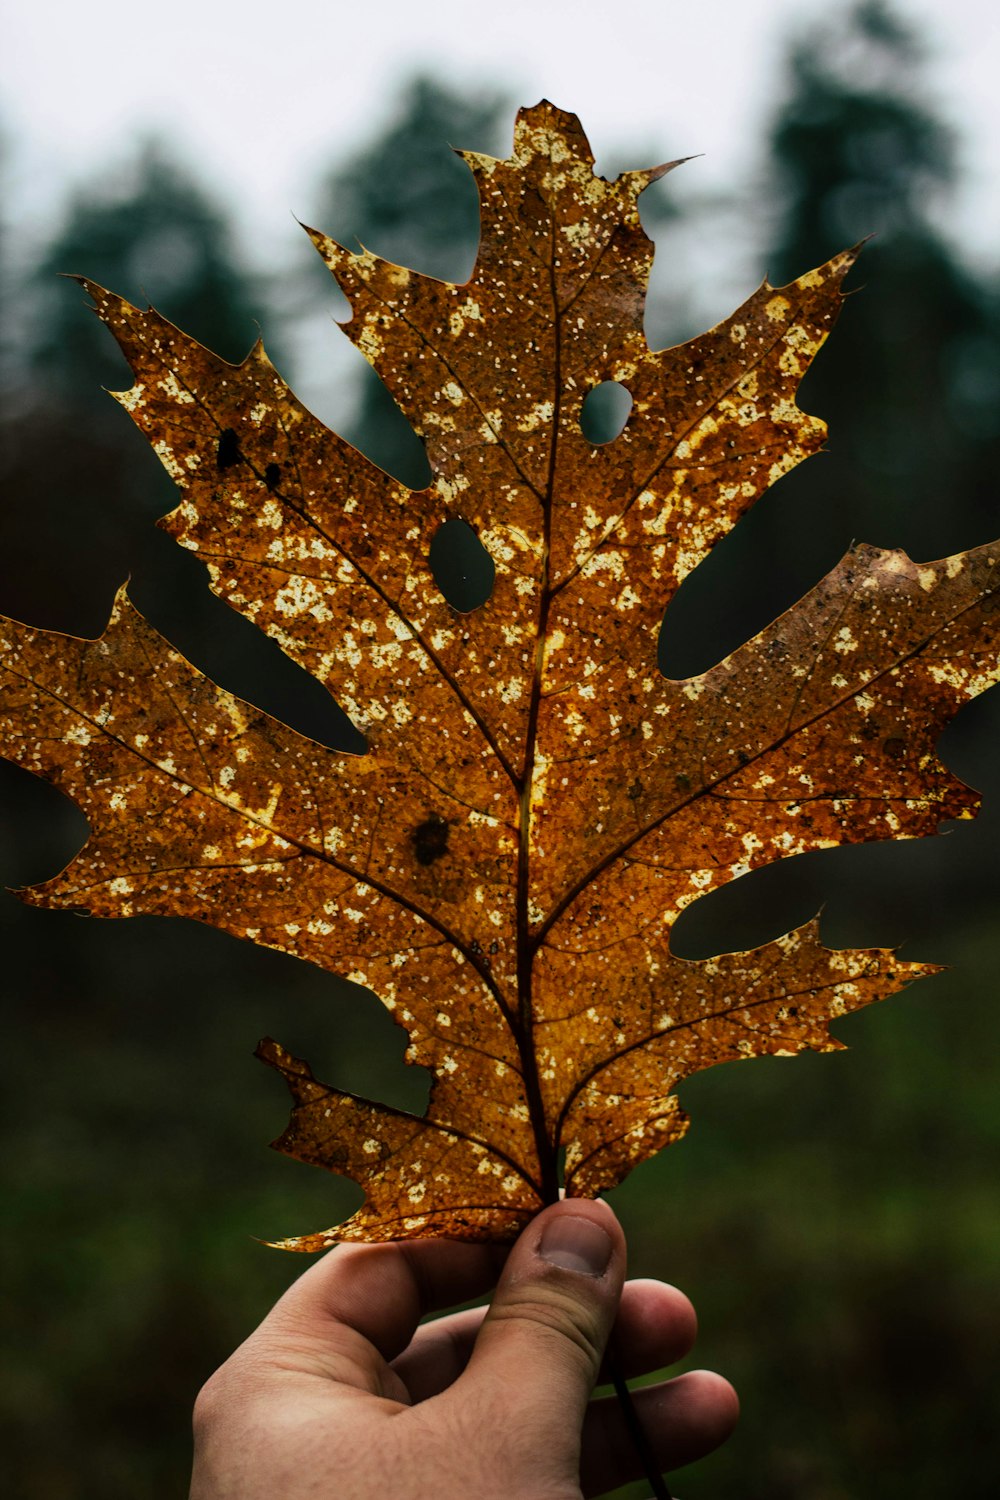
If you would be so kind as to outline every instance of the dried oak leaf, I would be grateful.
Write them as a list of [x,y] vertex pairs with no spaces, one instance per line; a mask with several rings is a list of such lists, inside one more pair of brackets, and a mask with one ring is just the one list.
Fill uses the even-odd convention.
[[[340,1228],[283,1242],[306,1250],[344,1239],[511,1237],[560,1187],[577,1196],[601,1192],[686,1129],[674,1086],[696,1071],[733,1058],[838,1048],[827,1023],[931,971],[881,950],[829,951],[813,923],[757,950],[691,963],[670,953],[671,927],[691,901],[772,860],[848,842],[931,835],[943,819],[972,817],[978,798],[935,758],[935,737],[960,704],[998,679],[998,544],[921,566],[899,553],[858,546],[794,608],[710,671],[677,682],[656,670],[659,622],[677,586],[772,482],[823,443],[825,424],[796,408],[795,389],[834,321],[852,252],[778,290],[766,284],[721,326],[677,349],[650,351],[641,324],[651,251],[635,200],[667,167],[602,180],[576,119],[545,104],[520,114],[510,161],[466,155],[482,197],[482,240],[472,280],[454,287],[312,235],[353,307],[347,329],[426,443],[434,482],[414,493],[364,459],[299,404],[258,347],[232,368],[157,316],[91,287],[136,376],[121,400],[179,484],[183,500],[163,525],[208,565],[214,589],[327,686],[369,740],[363,757],[329,751],[217,688],[169,647],[121,596],[103,638],[86,642],[8,623],[2,636],[2,753],[64,788],[88,815],[91,839],[61,876],[23,893],[29,902],[108,916],[147,912],[194,917],[369,985],[409,1034],[408,1058],[433,1074],[425,1119],[330,1089],[272,1041],[260,1053],[285,1076],[296,1103],[280,1149],[358,1180],[365,1205]],[[462,616],[441,597],[428,560],[440,524],[458,515],[474,526],[496,569],[489,602]],[[580,429],[583,398],[606,379],[627,385],[634,409],[617,440],[595,448]]]

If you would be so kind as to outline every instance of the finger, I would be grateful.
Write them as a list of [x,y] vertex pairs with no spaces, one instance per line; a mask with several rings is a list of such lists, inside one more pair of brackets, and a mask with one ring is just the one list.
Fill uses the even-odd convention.
[[429,1312],[481,1295],[493,1284],[509,1247],[431,1240],[371,1245],[342,1245],[329,1252],[292,1285],[248,1342],[255,1356],[282,1362],[283,1367],[318,1372],[371,1390],[381,1377],[384,1361],[394,1358],[410,1341],[421,1318]]
[[[638,1280],[625,1283],[610,1341],[616,1366],[628,1379],[670,1365],[688,1352],[694,1343],[696,1320],[691,1301],[675,1288],[658,1281]],[[417,1329],[413,1342],[393,1364],[414,1402],[426,1400],[451,1386],[466,1368],[487,1309],[477,1308],[439,1318]],[[612,1379],[608,1370],[602,1367],[598,1379],[599,1383]]]
[[[629,1378],[668,1366],[687,1354],[694,1345],[697,1332],[697,1320],[694,1308],[687,1296],[677,1288],[660,1281],[649,1279],[637,1279],[625,1283],[618,1312],[609,1341],[608,1351],[617,1370]],[[611,1373],[602,1365],[598,1383],[611,1380]]]
[[449,1388],[464,1373],[487,1310],[484,1306],[450,1314],[418,1328],[409,1346],[391,1365],[402,1381],[413,1403],[427,1400]]
[[477,1410],[504,1432],[504,1463],[523,1485],[527,1475],[536,1490],[577,1482],[582,1420],[615,1317],[625,1271],[625,1236],[606,1202],[569,1200],[549,1206],[534,1219],[513,1247],[464,1375],[439,1399]]
[[[645,1387],[631,1393],[635,1410],[662,1473],[689,1463],[714,1450],[731,1434],[739,1415],[738,1397],[729,1382],[710,1371],[695,1371],[657,1385]],[[584,1423],[580,1473],[584,1495],[599,1495],[647,1473],[629,1431],[617,1396],[592,1401]]]

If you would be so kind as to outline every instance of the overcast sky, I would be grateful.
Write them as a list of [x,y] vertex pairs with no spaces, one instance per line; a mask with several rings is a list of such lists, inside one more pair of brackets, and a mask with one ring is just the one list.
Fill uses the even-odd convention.
[[[701,188],[736,187],[752,165],[759,124],[770,114],[784,44],[793,29],[837,7],[834,0],[632,0],[619,6],[602,0],[441,0],[430,6],[398,0],[241,0],[165,0],[159,5],[126,0],[88,0],[74,8],[62,0],[36,0],[8,7],[2,33],[4,61],[0,114],[8,155],[5,219],[23,245],[38,237],[68,183],[124,156],[137,135],[150,127],[163,131],[237,212],[259,260],[286,252],[296,233],[290,214],[307,216],[314,174],[364,138],[389,115],[401,81],[419,65],[465,87],[507,85],[514,99],[531,104],[544,95],[581,116],[600,158],[622,143],[638,142],[656,157],[706,153],[694,166]],[[933,91],[964,137],[970,175],[956,227],[981,258],[1000,243],[1000,197],[994,182],[1000,135],[997,75],[1000,64],[998,6],[986,0],[897,0],[897,9],[921,23],[933,43]]]

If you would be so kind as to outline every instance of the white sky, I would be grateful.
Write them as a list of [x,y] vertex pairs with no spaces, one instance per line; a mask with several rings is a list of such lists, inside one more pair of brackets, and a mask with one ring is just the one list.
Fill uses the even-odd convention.
[[[67,184],[125,155],[142,129],[158,127],[236,211],[256,261],[287,256],[299,233],[289,215],[307,213],[313,176],[373,131],[388,114],[400,80],[422,65],[463,86],[506,84],[515,100],[532,104],[543,95],[580,115],[599,156],[623,142],[637,142],[656,157],[705,152],[705,160],[692,165],[700,189],[737,187],[751,167],[760,123],[770,112],[784,39],[791,28],[832,9],[839,0],[553,0],[438,0],[431,6],[399,0],[242,0],[88,0],[74,8],[62,0],[9,4],[0,35],[4,60],[0,82],[0,120],[8,155],[4,215],[11,237],[25,245],[38,238]],[[994,176],[999,143],[1000,5],[986,0],[895,0],[901,13],[921,21],[932,42],[934,94],[961,131],[970,176],[954,227],[975,255],[991,258],[1000,241],[1000,200]]]

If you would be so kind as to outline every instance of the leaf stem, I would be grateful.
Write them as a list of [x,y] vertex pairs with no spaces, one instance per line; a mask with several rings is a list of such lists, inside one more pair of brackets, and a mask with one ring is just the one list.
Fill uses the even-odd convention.
[[654,1500],[672,1500],[669,1490],[658,1465],[650,1442],[635,1406],[627,1382],[610,1352],[606,1356],[606,1366],[615,1390],[628,1432],[649,1482]]

